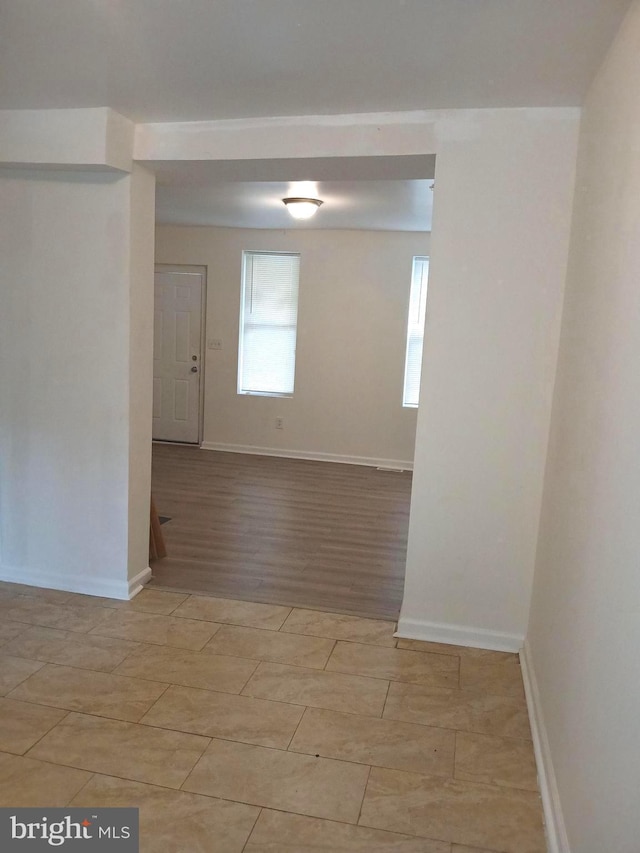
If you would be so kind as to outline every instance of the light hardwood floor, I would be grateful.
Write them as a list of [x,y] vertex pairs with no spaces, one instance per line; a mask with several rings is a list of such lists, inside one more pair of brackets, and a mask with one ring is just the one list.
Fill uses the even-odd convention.
[[397,618],[402,597],[412,474],[380,471],[370,467],[208,451],[176,445],[156,444],[153,448],[153,493],[159,514],[172,518],[163,528],[169,557],[153,563],[153,586],[270,603],[300,606],[371,617]]

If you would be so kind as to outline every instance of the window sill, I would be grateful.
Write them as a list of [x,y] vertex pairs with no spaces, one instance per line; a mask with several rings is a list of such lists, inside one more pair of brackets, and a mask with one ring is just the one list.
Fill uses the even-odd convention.
[[281,398],[293,398],[293,393],[267,392],[269,391],[249,391],[239,390],[237,393],[238,396],[247,397],[247,396]]

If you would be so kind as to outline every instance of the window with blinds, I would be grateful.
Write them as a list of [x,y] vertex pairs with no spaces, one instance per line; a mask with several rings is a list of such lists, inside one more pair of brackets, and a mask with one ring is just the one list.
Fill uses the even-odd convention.
[[243,263],[238,375],[238,393],[272,396],[292,396],[294,389],[298,291],[300,255],[285,253],[244,251]]
[[403,407],[418,407],[426,307],[427,288],[429,264],[429,257],[416,256],[413,260],[408,319],[403,398]]

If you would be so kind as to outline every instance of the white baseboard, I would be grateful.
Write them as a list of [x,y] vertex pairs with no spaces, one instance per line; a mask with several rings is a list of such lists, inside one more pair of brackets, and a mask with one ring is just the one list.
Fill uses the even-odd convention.
[[147,567],[128,582],[126,579],[119,580],[98,577],[46,572],[0,565],[0,581],[12,582],[31,586],[98,596],[122,600],[128,600],[134,597],[151,577],[151,569]]
[[545,821],[548,849],[549,853],[571,853],[563,815],[551,753],[544,720],[542,707],[530,647],[526,639],[520,654],[521,667],[532,734]]
[[520,635],[516,635],[442,623],[435,623],[404,617],[401,614],[395,636],[404,639],[412,639],[500,651],[517,652],[521,649],[524,638]]
[[152,573],[151,567],[147,567],[141,571],[128,581],[128,598],[131,599],[135,597],[151,579]]
[[413,470],[413,462],[408,460],[386,459],[315,452],[253,446],[238,445],[205,441],[200,445],[201,449],[244,454],[268,456],[316,461],[323,461],[372,467],[376,467],[410,471]]

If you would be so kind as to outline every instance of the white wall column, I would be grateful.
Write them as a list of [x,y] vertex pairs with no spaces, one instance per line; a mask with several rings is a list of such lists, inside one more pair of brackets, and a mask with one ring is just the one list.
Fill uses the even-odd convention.
[[0,388],[0,579],[127,599],[148,575],[148,508],[150,484],[154,177],[137,166],[132,172],[110,169],[104,152],[90,170],[48,170],[1,169],[0,180]]
[[577,115],[504,110],[488,115],[467,133],[443,145],[437,159],[429,289],[420,402],[418,416],[405,591],[399,626],[400,636],[517,652],[524,640],[532,582],[569,240],[578,128]]

